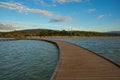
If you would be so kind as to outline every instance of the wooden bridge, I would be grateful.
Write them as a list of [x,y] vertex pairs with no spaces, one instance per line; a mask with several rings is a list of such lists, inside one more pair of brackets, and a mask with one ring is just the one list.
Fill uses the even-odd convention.
[[55,71],[51,79],[52,80],[120,80],[120,66],[114,63],[113,63],[106,59],[88,50],[66,42],[60,41],[51,41],[54,42],[58,45],[59,49],[59,62]]
[[[57,66],[54,72],[52,78],[51,76],[51,80],[120,80],[120,66],[100,56],[95,53],[83,48],[70,43],[65,42],[61,41],[53,40],[34,39],[23,39],[26,40],[40,40],[47,41],[53,43],[58,47],[59,51],[59,61]],[[6,41],[14,40],[14,39],[7,39]],[[16,40],[18,39],[15,39],[15,41]]]

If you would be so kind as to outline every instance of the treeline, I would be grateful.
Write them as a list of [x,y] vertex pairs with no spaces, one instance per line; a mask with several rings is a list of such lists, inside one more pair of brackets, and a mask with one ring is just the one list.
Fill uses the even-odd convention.
[[50,36],[48,37],[53,36],[66,36],[73,37],[71,36],[85,37],[90,37],[99,36],[97,37],[104,36],[120,36],[120,34],[105,33],[96,32],[92,32],[80,31],[67,31],[63,30],[61,31],[57,30],[43,29],[33,29],[29,30],[22,30],[18,31],[6,32],[0,32],[0,37],[9,38],[19,38],[34,37],[45,37]]

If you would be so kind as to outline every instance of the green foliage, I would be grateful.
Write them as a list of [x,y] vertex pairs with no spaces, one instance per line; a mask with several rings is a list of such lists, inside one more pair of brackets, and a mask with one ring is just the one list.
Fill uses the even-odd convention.
[[114,34],[106,33],[92,32],[78,31],[69,31],[63,30],[61,31],[57,30],[43,29],[32,29],[28,30],[22,30],[18,31],[6,32],[0,32],[0,37],[13,38],[19,38],[34,37],[39,37],[54,36],[72,36],[87,37],[93,37],[96,36],[94,37],[99,36],[97,37],[103,36],[101,37],[106,36],[120,36],[120,34]]

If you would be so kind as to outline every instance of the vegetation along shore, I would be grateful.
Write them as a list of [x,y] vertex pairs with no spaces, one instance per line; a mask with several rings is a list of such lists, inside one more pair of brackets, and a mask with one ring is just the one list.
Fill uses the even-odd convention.
[[30,37],[35,38],[60,38],[63,37],[61,38],[74,37],[120,37],[120,34],[114,33],[109,33],[105,32],[107,33],[101,32],[96,32],[82,31],[71,31],[61,30],[63,31],[57,30],[43,29],[31,29],[27,30],[22,30],[16,31],[4,32],[0,32],[0,37],[3,38],[3,37],[6,38],[32,38]]

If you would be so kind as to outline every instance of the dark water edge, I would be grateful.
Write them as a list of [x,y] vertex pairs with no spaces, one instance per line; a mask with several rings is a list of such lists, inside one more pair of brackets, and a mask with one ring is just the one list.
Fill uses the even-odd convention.
[[15,41],[0,41],[0,80],[49,80],[51,77],[57,64],[58,60],[58,51],[56,46],[50,43],[42,41],[25,40],[19,40]]

